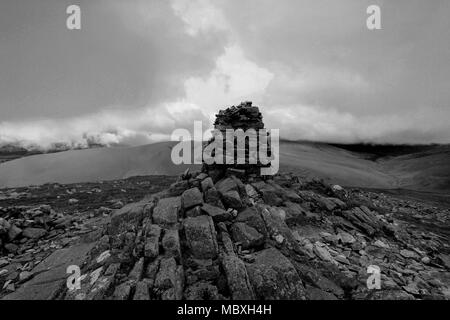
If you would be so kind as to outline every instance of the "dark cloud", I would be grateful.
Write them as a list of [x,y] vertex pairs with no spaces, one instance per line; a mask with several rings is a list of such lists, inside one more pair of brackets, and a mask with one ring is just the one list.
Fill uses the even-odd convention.
[[[12,120],[34,118],[49,118],[75,116],[94,112],[106,107],[140,106],[152,105],[179,97],[184,94],[184,80],[189,76],[206,74],[214,65],[216,57],[223,51],[224,41],[220,34],[206,38],[192,38],[184,32],[184,24],[174,13],[168,1],[125,1],[113,0],[79,1],[82,12],[82,31],[70,31],[65,28],[66,8],[73,1],[3,1],[0,5],[1,36],[0,57],[0,119]],[[148,16],[141,14],[147,9]]]

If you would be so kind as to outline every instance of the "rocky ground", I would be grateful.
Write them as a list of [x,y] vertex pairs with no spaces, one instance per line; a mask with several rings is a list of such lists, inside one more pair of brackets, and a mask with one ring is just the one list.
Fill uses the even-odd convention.
[[0,190],[0,297],[12,292],[36,275],[37,266],[54,252],[65,248],[69,248],[81,242],[91,242],[90,237],[102,231],[102,225],[108,221],[112,212],[128,203],[142,199],[147,194],[157,192],[169,186],[177,178],[162,176],[136,177],[124,180],[65,185],[55,184],[49,184],[33,187]]
[[[178,179],[170,177],[144,177],[100,183],[69,185],[48,184],[40,187],[0,190],[0,298],[13,299],[253,299],[450,299],[450,237],[449,209],[409,199],[405,200],[380,192],[344,188],[285,174],[267,180],[227,177],[215,182],[206,173],[187,173]],[[375,266],[381,272],[380,289],[368,289],[368,266]],[[81,267],[80,287],[72,286],[78,282],[66,270],[71,264]]]

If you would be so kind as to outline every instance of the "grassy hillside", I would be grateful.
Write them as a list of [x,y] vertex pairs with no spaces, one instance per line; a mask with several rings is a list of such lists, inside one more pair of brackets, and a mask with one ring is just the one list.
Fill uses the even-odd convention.
[[[429,146],[421,148],[402,149],[396,152],[378,148],[376,153],[370,150],[357,150],[353,148],[321,143],[281,141],[280,146],[280,171],[289,171],[305,176],[322,178],[329,182],[349,186],[376,188],[407,188],[415,190],[448,192],[450,188],[450,146]],[[0,164],[0,187],[14,187],[30,185],[37,185],[49,182],[70,183],[121,179],[133,176],[148,175],[176,175],[184,171],[189,165],[173,165],[170,155],[175,142],[163,142],[144,146],[88,149],[30,156]]]

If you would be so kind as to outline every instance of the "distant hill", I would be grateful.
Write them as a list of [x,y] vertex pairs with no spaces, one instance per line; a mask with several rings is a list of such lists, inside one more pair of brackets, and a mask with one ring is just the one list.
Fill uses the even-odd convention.
[[389,158],[379,159],[378,162],[383,171],[387,172],[396,179],[396,183],[399,187],[420,190],[439,191],[450,192],[450,145],[438,145],[431,148],[426,148],[421,151],[411,153]]
[[90,141],[85,145],[77,144],[70,144],[62,142],[58,143],[59,142],[53,143],[47,148],[44,148],[40,146],[36,145],[29,145],[26,147],[21,146],[20,144],[16,144],[12,143],[8,144],[0,145],[0,163],[13,160],[24,157],[32,155],[49,153],[53,153],[72,150],[88,149],[106,147],[104,145]]
[[440,146],[436,144],[420,145],[398,145],[388,144],[384,145],[374,144],[330,144],[343,149],[361,154],[365,154],[372,160],[389,157],[389,158],[397,156],[424,152],[435,149]]
[[177,166],[172,163],[170,156],[171,147],[175,142],[165,142],[136,147],[122,147],[73,150],[29,156],[0,164],[0,187],[13,187],[44,184],[50,182],[66,183],[87,182],[101,180],[108,180],[121,179],[133,176],[144,175],[177,175],[189,166],[185,165]]
[[[322,178],[329,182],[349,186],[380,188],[406,188],[417,190],[448,192],[450,188],[450,147],[437,145],[408,149],[403,148],[401,152],[385,151],[380,155],[380,149],[375,153],[370,150],[357,150],[353,148],[321,143],[280,141],[280,171],[289,171],[305,176]],[[118,179],[142,175],[176,175],[186,170],[189,165],[174,165],[170,159],[171,150],[176,142],[163,142],[154,144],[135,147],[121,147],[74,150],[55,153],[29,156],[0,164],[0,187],[14,187],[30,185],[37,185],[49,182],[71,183]]]
[[11,144],[5,144],[7,145],[0,146],[0,163],[24,157],[30,155],[41,153],[42,152],[36,151],[32,151],[28,150],[25,148]]

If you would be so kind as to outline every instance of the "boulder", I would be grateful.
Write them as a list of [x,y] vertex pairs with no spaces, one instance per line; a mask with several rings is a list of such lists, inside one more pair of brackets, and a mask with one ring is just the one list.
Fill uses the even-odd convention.
[[272,186],[262,181],[259,181],[252,184],[252,186],[260,193],[263,200],[267,205],[273,206],[277,206],[282,205],[283,201],[281,197],[278,196],[278,193],[276,189]]
[[388,249],[390,248],[389,244],[386,243],[380,240],[376,240],[374,243],[374,246],[381,248]]
[[342,217],[348,220],[355,226],[368,235],[372,236],[376,233],[386,229],[386,225],[385,225],[378,219],[374,213],[367,209],[363,210],[357,207],[350,210],[347,210],[341,213]]
[[169,187],[168,194],[172,197],[174,197],[181,196],[183,192],[189,188],[189,184],[188,181],[184,180],[182,180],[174,183]]
[[301,220],[306,218],[308,214],[307,212],[300,204],[289,201],[285,201],[283,208],[286,213],[286,219],[288,222],[291,221],[296,221]]
[[257,299],[272,300],[301,300],[305,299],[305,294],[303,284],[295,268],[289,260],[275,248],[271,248],[258,252],[255,256],[255,262],[245,265]]
[[71,198],[73,199],[69,199],[68,201],[69,205],[74,205],[78,203],[80,201],[77,199]]
[[159,257],[148,264],[146,269],[145,272],[145,276],[146,278],[151,280],[154,281],[158,272],[160,266],[161,256]]
[[214,187],[214,183],[211,177],[208,177],[203,180],[202,179],[201,185],[202,191],[205,192],[210,189]]
[[135,294],[134,295],[133,300],[150,300],[149,289],[149,285],[147,280],[145,279],[136,284]]
[[243,222],[257,230],[260,233],[265,236],[267,236],[267,230],[265,224],[265,223],[257,209],[254,207],[249,207],[239,213],[235,220],[238,222]]
[[227,208],[231,208],[239,210],[239,209],[243,208],[243,204],[239,194],[237,191],[233,190],[225,193],[221,193],[223,202]]
[[144,256],[151,259],[156,258],[159,254],[159,240],[161,236],[161,229],[158,225],[150,224],[145,227],[145,232],[146,240],[145,238]]
[[216,237],[216,233],[213,221],[211,217],[204,215],[203,216],[188,218],[184,220],[184,229],[187,243],[194,257],[200,259],[205,259],[216,258],[218,251],[218,247]]
[[170,197],[168,198],[164,198],[159,200],[155,208],[154,208],[152,217],[154,223],[159,225],[163,227],[175,225],[178,221],[179,213],[181,206],[181,197]]
[[119,200],[115,201],[113,200],[111,205],[110,208],[113,209],[119,209],[123,207],[124,206],[123,202]]
[[185,291],[185,296],[186,300],[196,300],[194,301],[203,300],[219,300],[219,296],[218,289],[217,287],[209,283],[205,282],[198,282],[188,287]]
[[[300,277],[306,282],[312,284],[316,287],[323,291],[331,293],[339,299],[342,299],[344,296],[344,291],[341,286],[337,285],[334,281],[339,282],[342,284],[346,283],[347,288],[356,288],[358,285],[357,281],[351,280],[348,283],[348,278],[342,278],[342,275],[333,268],[323,269],[322,270],[315,267],[311,267],[305,264],[295,263],[295,266]],[[326,276],[321,272],[326,271]],[[352,281],[354,282],[352,285]]]
[[255,299],[251,283],[250,282],[244,262],[240,259],[234,255],[224,255],[221,260],[221,263],[226,276],[229,289],[233,300],[251,300]]
[[160,267],[155,279],[154,288],[159,292],[161,292],[161,300],[182,300],[182,291],[184,280],[183,270],[181,266],[177,266],[175,259],[173,257],[161,259]]
[[9,261],[6,259],[2,259],[4,258],[0,259],[0,268],[1,268],[5,266],[9,265]]
[[207,174],[203,172],[200,172],[193,176],[193,178],[195,178],[197,180],[202,181],[207,178],[208,178],[208,175]]
[[8,233],[9,229],[11,228],[11,224],[5,219],[0,217],[0,236],[1,236]]
[[22,229],[19,228],[13,224],[12,224],[8,232],[8,237],[10,241],[12,241],[16,239],[22,232]]
[[239,190],[238,187],[236,180],[231,177],[229,177],[219,181],[215,186],[218,191],[222,194],[232,190],[237,191]]
[[128,300],[129,297],[131,293],[132,285],[128,282],[124,282],[126,283],[122,283],[115,288],[112,298],[115,300]]
[[133,267],[128,276],[128,279],[133,282],[131,283],[136,283],[141,280],[143,275],[144,269],[144,258],[142,258],[138,260]]
[[47,232],[45,229],[41,228],[36,228],[28,227],[30,228],[26,228],[23,232],[23,236],[27,238],[34,239],[39,239],[43,237]]
[[164,234],[162,241],[162,246],[166,255],[175,257],[177,259],[181,259],[181,250],[179,236],[178,230],[166,230],[165,229]]
[[201,208],[201,210],[210,216],[211,216],[215,223],[226,221],[231,219],[232,215],[227,211],[223,209],[206,203]]
[[187,210],[191,208],[202,204],[203,202],[203,196],[199,189],[195,187],[187,190],[182,193],[181,199],[182,205],[184,210]]
[[353,244],[356,240],[352,235],[346,232],[340,232],[337,236],[338,240],[341,241],[342,244],[349,245]]
[[417,259],[419,258],[418,254],[413,251],[405,249],[402,249],[400,252],[401,255],[406,258],[411,259]]
[[145,203],[131,203],[117,210],[113,214],[111,218],[111,222],[109,228],[109,233],[112,235],[125,231],[131,228],[136,228],[142,222]]
[[273,181],[269,181],[268,180],[267,185],[271,187],[269,190],[275,192],[278,197],[285,201],[300,202],[302,201],[301,197],[293,190],[288,188],[284,188],[282,187],[278,184]]
[[225,253],[232,255],[235,255],[234,246],[233,242],[232,241],[228,232],[222,231],[220,234],[223,246],[225,250]]
[[317,194],[315,199],[320,208],[329,211],[333,211],[337,206],[336,202],[331,198],[321,197],[323,196],[318,195]]
[[5,250],[10,253],[16,254],[19,249],[19,246],[15,244],[11,243],[8,243],[4,245]]
[[241,222],[237,222],[232,225],[231,230],[232,236],[235,242],[241,243],[243,249],[247,249],[261,246],[264,242],[264,236],[257,231],[257,230],[246,224]]
[[[269,236],[276,241],[280,243],[279,239],[288,249],[291,249],[298,253],[300,253],[309,256],[309,254],[300,246],[292,233],[291,229],[287,225],[283,219],[279,216],[278,210],[273,207],[267,206],[261,205],[263,206],[258,205],[257,208],[260,213],[266,225],[267,231]],[[282,238],[278,237],[281,236]]]
[[283,201],[276,193],[275,191],[268,190],[264,190],[262,191],[261,192],[263,201],[267,204],[273,206],[277,206],[282,205]]
[[337,265],[338,264],[333,258],[325,246],[320,244],[321,243],[317,242],[314,245],[314,253],[320,258],[324,261],[327,262]]
[[197,206],[185,211],[185,216],[186,218],[191,217],[196,217],[204,214],[202,210],[200,209],[203,207],[199,206]]
[[310,300],[338,300],[336,296],[331,293],[321,290],[321,289],[310,286],[308,286],[306,290],[307,294],[307,299]]
[[224,208],[224,206],[221,200],[220,194],[215,187],[208,189],[205,193],[205,202],[209,204],[217,207]]
[[444,266],[448,269],[450,270],[450,255],[448,255],[441,253],[443,254],[438,255],[438,257],[442,264]]
[[258,193],[252,185],[248,184],[246,184],[245,187],[245,191],[248,197],[251,198],[256,198],[258,197]]

